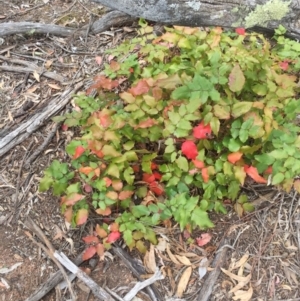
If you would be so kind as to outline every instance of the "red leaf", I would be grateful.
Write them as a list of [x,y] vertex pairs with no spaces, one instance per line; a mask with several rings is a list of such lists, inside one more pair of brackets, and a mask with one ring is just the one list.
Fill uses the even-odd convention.
[[245,171],[248,176],[249,176],[258,183],[266,184],[267,182],[267,180],[262,177],[258,174],[257,168],[253,167],[254,166],[249,166],[245,165],[244,168]]
[[96,247],[92,246],[88,247],[90,248],[87,248],[83,254],[83,257],[82,258],[84,261],[89,259],[93,257],[96,253]]
[[211,136],[212,130],[210,124],[204,125],[204,124],[203,120],[198,126],[194,127],[193,132],[193,136],[198,139],[207,139],[210,134]]
[[240,35],[245,35],[245,31],[246,33],[245,28],[237,28],[236,27],[235,32]]
[[112,200],[117,200],[118,198],[118,193],[114,191],[109,191],[106,193],[106,197]]
[[79,172],[80,172],[86,175],[90,175],[88,174],[94,170],[92,167],[88,166],[82,166],[79,168]]
[[105,128],[109,127],[112,123],[113,122],[110,115],[104,110],[100,112],[98,112],[97,116],[100,120],[101,125]]
[[112,184],[112,180],[110,178],[106,177],[103,178],[103,179],[106,183],[106,187],[108,187]]
[[72,207],[71,205],[69,208],[68,206],[65,212],[64,211],[64,216],[67,222],[70,223],[71,223],[72,219],[73,212]]
[[264,172],[267,174],[272,174],[272,166],[269,166]]
[[119,231],[119,225],[118,224],[114,222],[115,223],[110,224],[109,226],[109,230],[113,232]]
[[124,191],[120,192],[118,197],[120,201],[121,199],[121,201],[124,200],[125,200],[129,198],[133,195],[134,192],[132,191]]
[[283,70],[285,71],[288,70],[289,64],[289,62],[285,60],[285,61],[279,63],[279,67]]
[[90,235],[92,236],[87,236],[82,238],[84,242],[88,244],[93,243],[98,243],[99,241],[99,240],[96,236]]
[[236,152],[229,154],[227,158],[230,163],[234,164],[241,159],[241,158],[243,154],[244,153],[239,152]]
[[111,232],[108,236],[108,237],[106,241],[108,243],[112,243],[119,239],[121,236],[119,231],[115,231]]
[[112,186],[115,191],[119,191],[122,190],[123,186],[123,185],[122,181],[118,180],[114,180],[113,182],[112,180]]
[[200,169],[204,168],[205,166],[204,162],[196,159],[194,160],[192,160],[192,161],[195,166],[196,167]]
[[151,183],[155,181],[155,176],[154,174],[150,174],[144,173],[143,176],[143,181],[149,183]]
[[88,216],[88,210],[84,208],[80,209],[79,209],[78,213],[77,211],[76,220],[76,225],[80,225],[84,224],[87,220]]
[[67,131],[68,130],[68,126],[65,124],[64,123],[61,127],[61,128],[63,131]]
[[196,145],[193,141],[187,140],[182,144],[181,149],[182,153],[189,159],[193,159],[192,160],[196,158],[198,154],[197,146]]
[[75,155],[74,153],[73,159],[77,159],[78,158],[84,153],[86,149],[82,146],[77,146],[75,150]]
[[111,210],[110,207],[106,207],[104,210],[100,208],[99,207],[96,211],[97,214],[105,216],[109,216],[111,214]]
[[110,68],[114,71],[118,71],[120,68],[120,64],[117,62],[113,60],[110,62]]
[[196,239],[198,246],[201,246],[199,247],[206,245],[209,241],[210,243],[210,241],[212,237],[209,233],[203,233],[205,234],[200,234],[202,235],[198,238],[196,238]]
[[101,260],[101,258],[103,258],[105,250],[104,246],[102,245],[104,244],[98,243],[96,246],[96,251]]
[[156,180],[160,181],[162,177],[162,175],[160,173],[155,171],[154,173],[153,171],[153,174]]
[[153,170],[158,169],[158,165],[156,163],[152,162],[151,163],[151,170]]
[[204,183],[207,183],[209,181],[209,177],[208,170],[206,167],[202,169],[201,172]]
[[163,188],[158,182],[155,181],[149,184],[149,189],[158,196],[162,195],[164,193],[164,189]]
[[147,128],[151,127],[156,124],[157,124],[157,121],[153,119],[149,118],[150,119],[142,121],[137,125],[136,124],[135,129],[140,128]]
[[149,86],[145,80],[140,80],[135,86],[129,89],[129,91],[132,95],[136,96],[144,94],[148,92],[149,90]]
[[65,197],[64,196],[63,204],[68,206],[73,205],[84,198],[85,196],[81,194],[75,193],[71,193],[71,194]]
[[137,173],[141,170],[140,169],[139,165],[135,164],[131,166],[133,167],[132,168],[135,173]]
[[99,224],[97,224],[95,230],[97,234],[100,238],[104,238],[107,237],[107,232],[102,228],[101,228]]
[[84,191],[87,193],[89,193],[93,191],[92,187],[88,184],[85,184],[84,187]]

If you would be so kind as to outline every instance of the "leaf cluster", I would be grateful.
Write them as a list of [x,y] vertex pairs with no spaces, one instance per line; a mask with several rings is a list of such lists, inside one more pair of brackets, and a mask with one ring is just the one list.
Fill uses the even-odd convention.
[[277,32],[276,39],[278,44],[273,48],[263,35],[255,33],[240,35],[217,28],[206,31],[200,29],[175,26],[169,29],[160,37],[155,37],[152,27],[141,21],[139,36],[108,52],[113,59],[107,64],[103,74],[96,77],[91,88],[98,90],[98,98],[93,98],[82,95],[75,97],[76,111],[56,119],[70,126],[80,126],[81,135],[69,143],[66,150],[72,159],[68,172],[67,164],[56,161],[45,171],[45,175],[40,184],[40,190],[44,191],[52,187],[54,194],[62,196],[61,205],[66,218],[75,224],[81,224],[86,221],[90,210],[105,219],[108,215],[115,220],[128,246],[145,251],[144,239],[156,243],[153,227],[162,224],[169,225],[173,219],[182,228],[191,231],[197,227],[203,228],[214,227],[207,213],[213,210],[219,213],[226,213],[225,201],[236,202],[236,211],[240,216],[254,209],[241,192],[245,180],[276,185],[287,191],[300,188],[294,181],[300,170],[300,149],[299,127],[295,121],[300,111],[298,79],[296,73],[299,68],[299,43],[288,41]]

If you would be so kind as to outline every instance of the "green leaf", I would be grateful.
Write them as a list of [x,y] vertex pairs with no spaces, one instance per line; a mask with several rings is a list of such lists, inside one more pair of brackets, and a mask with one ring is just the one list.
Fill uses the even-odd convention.
[[236,152],[240,149],[241,145],[238,141],[234,139],[230,139],[228,145],[228,149],[232,152]]
[[196,207],[192,213],[191,218],[192,221],[202,229],[210,228],[214,227],[214,225],[209,218],[207,212],[206,212],[199,208],[201,207]]
[[180,169],[187,172],[189,170],[189,166],[188,162],[186,158],[182,156],[180,156],[180,157],[175,160],[175,161]]
[[110,164],[107,169],[107,174],[112,176],[116,178],[119,178],[120,177],[120,173],[119,168],[116,164]]
[[218,118],[214,117],[213,116],[210,122],[210,125],[213,132],[217,137],[220,129],[220,122]]
[[123,175],[126,182],[130,185],[131,185],[135,182],[134,181],[135,178],[133,169],[130,167],[129,167],[125,169]]
[[272,181],[272,185],[276,185],[279,184],[284,181],[285,177],[283,173],[277,173],[277,174],[273,176]]
[[229,75],[228,82],[229,87],[232,92],[238,92],[242,90],[244,86],[245,82],[245,77],[242,70],[241,69],[239,64],[236,64],[231,71]]
[[125,241],[127,245],[131,245],[133,241],[132,232],[131,230],[125,230],[123,233],[123,238]]
[[44,176],[41,180],[39,186],[39,191],[42,192],[49,190],[53,183],[53,178],[46,176]]
[[156,235],[154,231],[148,228],[147,227],[146,232],[144,236],[145,239],[149,241],[153,244],[155,245],[157,244],[157,240]]
[[217,118],[222,119],[229,119],[230,117],[230,106],[226,105],[215,105],[214,108],[214,114]]
[[133,215],[138,218],[142,216],[147,216],[151,213],[150,212],[147,206],[143,205],[136,205],[132,207],[132,211],[131,209]]
[[231,114],[236,118],[240,116],[245,114],[250,111],[253,105],[253,103],[251,102],[246,102],[245,101],[237,103],[232,106]]
[[244,203],[242,206],[245,212],[253,212],[255,209],[255,207],[250,203]]

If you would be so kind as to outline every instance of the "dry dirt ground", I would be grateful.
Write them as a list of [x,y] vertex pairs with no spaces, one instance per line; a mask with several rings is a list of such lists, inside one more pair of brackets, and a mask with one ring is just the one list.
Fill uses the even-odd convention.
[[[240,300],[300,300],[300,198],[295,192],[287,195],[267,187],[257,187],[250,185],[244,188],[256,203],[257,211],[242,218],[238,218],[232,207],[228,205],[229,214],[225,216],[211,216],[216,227],[209,231],[213,239],[202,248],[188,244],[185,235],[180,232],[177,226],[168,229],[156,228],[160,242],[154,253],[157,266],[164,267],[165,279],[156,283],[158,289],[165,298],[174,296],[184,286],[183,300],[202,300],[201,289],[212,271],[208,269],[207,275],[200,279],[199,266],[203,259],[207,258],[209,268],[215,256],[224,249],[228,250],[225,259],[218,263],[224,270],[215,281],[210,300],[237,300],[240,292]],[[31,232],[25,227],[24,222],[28,216],[37,224],[56,250],[62,251],[72,260],[85,249],[81,238],[91,232],[92,222],[80,228],[72,229],[65,223],[59,212],[58,199],[50,195],[38,192],[38,184],[44,170],[53,159],[68,160],[64,150],[66,143],[75,133],[71,131],[64,132],[49,121],[27,139],[0,158],[0,301],[19,300],[29,300],[32,293],[58,269],[46,253],[30,239]],[[135,23],[132,27],[113,28],[101,34],[67,38],[33,34],[17,35],[0,38],[0,66],[21,67],[23,62],[36,64],[66,78],[64,83],[38,75],[34,72],[11,72],[0,70],[0,141],[20,123],[40,110],[54,97],[62,95],[67,86],[86,81],[101,70],[100,59],[105,60],[104,50],[113,47],[122,40],[133,34]],[[0,23],[27,21],[57,24],[62,26],[79,27],[90,23],[91,13],[98,18],[103,12],[103,8],[84,0],[65,1],[59,0],[42,1],[42,0],[13,1],[0,0]],[[85,270],[91,269],[90,275],[99,285],[108,287],[123,296],[137,281],[123,261],[111,252],[103,261],[93,260],[84,264]],[[96,300],[88,289],[82,282],[76,280],[71,284],[80,301]],[[56,288],[40,300],[68,300],[70,295],[67,289]],[[47,138],[52,131],[53,136],[35,160],[31,160],[31,155]],[[149,262],[140,253],[130,254],[149,268]],[[193,270],[186,286],[182,283],[189,270]],[[140,294],[138,300],[151,300],[146,294]],[[220,249],[220,243],[225,237],[227,244]],[[197,232],[193,237],[199,237],[202,232]],[[166,250],[166,242],[171,247]]]

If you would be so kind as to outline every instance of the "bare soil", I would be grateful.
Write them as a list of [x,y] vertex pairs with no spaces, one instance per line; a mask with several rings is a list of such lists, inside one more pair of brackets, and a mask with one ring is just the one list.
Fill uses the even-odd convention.
[[[209,231],[213,238],[206,246],[200,247],[188,244],[187,239],[175,224],[170,228],[157,228],[156,231],[162,243],[169,242],[172,255],[183,256],[192,262],[193,271],[183,296],[183,300],[196,300],[206,278],[200,279],[198,268],[201,260],[206,256],[210,265],[224,236],[229,238],[227,258],[221,265],[226,271],[243,257],[245,261],[240,268],[231,270],[231,276],[222,272],[216,283],[210,300],[234,300],[234,292],[229,291],[238,283],[232,274],[244,277],[250,275],[247,283],[239,289],[248,292],[253,288],[253,294],[250,300],[300,300],[300,198],[295,192],[288,195],[267,187],[256,187],[250,183],[245,188],[256,204],[257,211],[242,218],[238,218],[232,205],[228,204],[228,216],[211,215],[216,227]],[[24,163],[44,140],[55,125],[50,121],[29,138],[0,158],[0,301],[25,300],[58,269],[48,256],[30,239],[31,232],[23,225],[29,215],[41,229],[56,250],[62,251],[72,260],[86,248],[81,238],[92,232],[93,221],[80,228],[72,229],[66,224],[59,211],[59,200],[48,193],[38,193],[38,184],[44,170],[53,159],[68,160],[64,147],[75,134],[73,130],[63,131],[59,128],[42,153],[26,169]],[[130,28],[114,28],[102,34],[78,37],[64,38],[30,34],[0,38],[0,55],[44,66],[66,78],[66,85],[43,77],[37,78],[33,73],[1,72],[0,83],[0,139],[21,121],[44,107],[51,98],[62,93],[67,85],[87,80],[100,72],[103,63],[98,64],[101,57],[105,61],[104,50],[114,46],[134,32],[134,25]],[[14,0],[10,1],[0,0],[0,22],[10,22],[29,21],[56,24],[78,28],[90,22],[91,13],[100,18],[103,13],[103,8],[86,0],[65,1],[59,0],[42,1],[34,0],[20,1]],[[119,258],[112,253],[107,255],[104,261],[85,262],[82,267],[91,269],[90,275],[98,284],[117,291],[119,295],[123,295],[138,281]],[[164,267],[166,278],[156,284],[164,298],[175,296],[181,276],[190,265],[180,262],[176,263],[171,255],[163,247],[155,251],[156,264]],[[88,288],[78,280],[74,280],[73,287],[80,301],[95,300]],[[43,298],[44,301],[57,300],[68,300],[70,296],[67,288],[62,289],[56,288]],[[144,264],[144,255],[135,252],[130,255]],[[146,294],[139,294],[140,300],[151,300]],[[15,64],[0,58],[0,65]],[[21,264],[11,271],[4,270],[13,267],[17,263]],[[203,232],[199,231],[192,236],[199,237]]]

